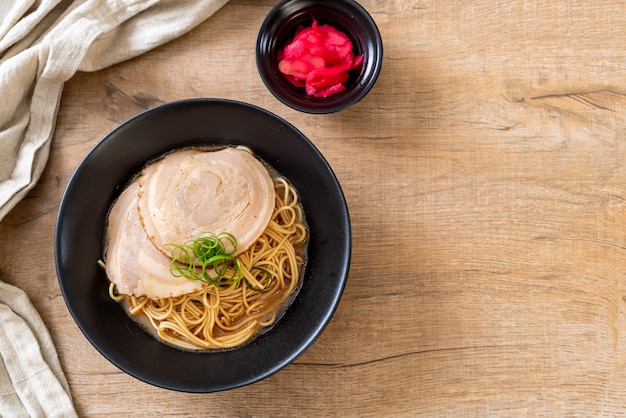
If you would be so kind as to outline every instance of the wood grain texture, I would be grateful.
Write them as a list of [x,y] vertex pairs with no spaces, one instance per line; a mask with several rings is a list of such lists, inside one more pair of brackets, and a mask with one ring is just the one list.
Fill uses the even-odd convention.
[[[39,184],[0,225],[0,278],[26,290],[52,333],[80,416],[423,416],[613,416],[626,414],[626,190],[626,25],[622,22],[626,7],[622,1],[540,0],[497,1],[361,0],[378,24],[384,40],[385,54],[382,74],[372,92],[354,108],[332,115],[306,115],[285,107],[268,92],[257,74],[253,51],[257,30],[274,1],[234,0],[191,33],[131,61],[98,72],[77,74],[65,87],[48,166]],[[312,140],[334,169],[348,199],[353,229],[353,253],[349,281],[337,313],[318,341],[290,366],[260,383],[222,393],[196,396],[154,388],[123,374],[96,352],[78,330],[66,308],[56,280],[52,248],[56,211],[64,188],[76,166],[101,137],[123,120],[160,103],[191,97],[221,97],[251,102],[286,118]]]

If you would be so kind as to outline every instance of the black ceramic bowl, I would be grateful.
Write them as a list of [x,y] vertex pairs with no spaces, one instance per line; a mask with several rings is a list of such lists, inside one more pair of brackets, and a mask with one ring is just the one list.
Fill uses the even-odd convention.
[[[353,0],[284,0],[273,7],[260,27],[256,44],[256,61],[258,70],[263,81],[272,94],[283,103],[297,110],[314,114],[331,113],[344,109],[357,103],[369,92],[376,82],[382,66],[383,52],[382,38],[373,19],[363,7]],[[364,58],[363,64],[350,72],[345,91],[326,98],[319,98],[307,95],[304,89],[294,86],[278,69],[278,52],[283,49],[288,42],[292,40],[298,28],[311,26],[314,18],[320,24],[328,24],[345,33],[352,42],[355,56],[363,54]]]
[[[289,123],[262,109],[244,103],[214,99],[191,99],[166,104],[144,112],[123,123],[103,138],[82,161],[71,178],[60,203],[55,234],[55,257],[59,283],[68,308],[82,332],[97,350],[120,369],[141,380],[159,387],[188,392],[213,392],[250,384],[273,374],[297,358],[317,339],[331,318],[338,304],[346,282],[351,254],[351,235],[349,215],[341,188],[331,168],[311,142]],[[290,180],[299,192],[310,231],[308,258],[301,290],[283,316],[273,328],[242,347],[226,351],[194,352],[177,349],[158,341],[129,318],[120,305],[109,298],[107,276],[96,263],[102,257],[106,215],[111,204],[131,177],[148,161],[170,150],[195,145],[245,145]]]

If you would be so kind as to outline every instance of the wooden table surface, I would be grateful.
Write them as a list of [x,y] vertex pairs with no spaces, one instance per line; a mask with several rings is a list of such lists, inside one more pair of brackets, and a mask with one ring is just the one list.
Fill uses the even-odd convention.
[[[26,291],[51,331],[80,416],[613,416],[626,414],[626,47],[625,4],[619,0],[541,0],[463,1],[441,0],[362,0],[382,32],[385,50],[383,70],[373,91],[355,107],[332,115],[309,115],[287,108],[267,91],[256,70],[254,48],[258,27],[275,1],[234,0],[189,34],[140,57],[96,73],[78,73],[65,86],[49,161],[41,181],[0,224],[0,276]],[[219,97],[245,101],[265,108],[288,120],[310,138],[333,167],[349,203],[353,232],[353,255],[348,283],[336,314],[317,342],[291,365],[257,384],[215,394],[187,394],[156,388],[128,376],[104,359],[78,330],[66,307],[56,278],[53,254],[53,234],[59,201],[72,172],[101,137],[125,119],[160,103],[191,97]]]

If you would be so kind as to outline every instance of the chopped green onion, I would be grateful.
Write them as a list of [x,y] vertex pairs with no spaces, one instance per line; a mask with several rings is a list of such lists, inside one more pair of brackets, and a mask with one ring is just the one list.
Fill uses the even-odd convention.
[[270,271],[260,267],[252,267],[252,269],[261,271],[269,277],[268,283],[264,288],[259,289],[251,285],[243,275],[239,260],[233,255],[237,248],[237,240],[233,235],[227,232],[217,234],[209,233],[203,233],[199,237],[184,244],[165,244],[173,249],[171,255],[170,272],[175,277],[184,277],[190,280],[199,280],[219,287],[235,283],[238,287],[243,279],[249,289],[260,292],[268,289],[271,283],[273,275]]
[[266,285],[262,288],[260,289],[253,286],[246,280],[246,284],[248,288],[254,291],[261,292],[267,290],[270,286],[272,282],[273,275],[270,271],[264,268],[256,266],[255,266],[250,269],[253,270],[258,270],[262,272],[266,275],[268,276],[268,281]]

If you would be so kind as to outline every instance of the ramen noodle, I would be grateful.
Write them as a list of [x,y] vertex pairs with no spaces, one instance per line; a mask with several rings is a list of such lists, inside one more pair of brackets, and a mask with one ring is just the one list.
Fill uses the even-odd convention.
[[[183,200],[166,193],[184,193],[188,196],[198,196],[199,185],[215,189],[232,187],[249,189],[268,180],[235,178],[235,186],[227,186],[225,177],[217,182],[219,187],[213,187],[211,176],[229,177],[221,172],[230,168],[216,164],[216,169],[203,173],[209,180],[198,175],[190,159],[199,157],[206,172],[206,157],[217,158],[220,151],[193,150],[185,159],[167,156],[155,164],[179,161],[173,175],[162,176],[166,184],[165,199],[175,200],[176,204],[142,204],[142,182],[153,178],[146,176],[155,163],[147,165],[139,177],[126,188],[112,207],[109,214],[105,255],[110,297],[124,305],[130,315],[161,340],[177,347],[194,350],[226,349],[241,346],[276,323],[299,289],[306,260],[307,228],[297,191],[287,180],[263,165],[262,175],[270,179],[271,192],[262,191],[263,197],[253,196],[254,190],[247,190],[241,195],[247,200],[243,205],[233,199],[234,191],[221,198],[221,191],[210,192],[208,202],[200,202],[197,210],[207,211],[214,207],[234,207],[239,219],[250,216],[245,230],[239,232],[235,221],[228,230],[206,231],[207,225],[182,225],[175,230],[189,229],[194,234],[201,229],[199,236],[226,237],[226,253],[215,258],[227,260],[204,265],[197,256],[182,257],[180,249],[192,248],[196,236],[188,236],[185,242],[169,243],[165,240],[157,244],[154,235],[168,236],[166,232],[153,233],[144,208],[180,207]],[[230,215],[225,208],[222,214],[201,215],[188,214],[178,220],[181,224],[193,218],[196,223],[221,223]],[[239,237],[258,225],[248,225],[256,219],[264,223],[259,234],[241,249]],[[249,161],[250,152],[226,147],[227,152],[242,152],[243,164],[252,163],[254,170],[243,170],[241,176],[256,176],[256,163]],[[269,211],[262,204],[250,215],[238,214],[251,206],[253,200],[265,200],[268,193],[272,199]],[[155,201],[159,200],[154,190],[143,190]],[[214,199],[232,200],[222,204]],[[157,225],[162,220],[155,215]]]

